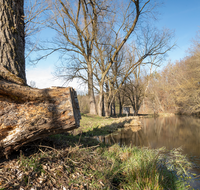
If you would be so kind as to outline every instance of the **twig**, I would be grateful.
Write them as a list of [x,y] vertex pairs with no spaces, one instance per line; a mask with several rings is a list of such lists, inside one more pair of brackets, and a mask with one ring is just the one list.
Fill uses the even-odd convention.
[[59,151],[54,148],[48,146],[42,145],[38,145],[39,147],[48,148],[53,150],[59,153]]
[[71,159],[68,157],[66,158],[68,159],[74,163],[77,164],[81,162],[76,162]]

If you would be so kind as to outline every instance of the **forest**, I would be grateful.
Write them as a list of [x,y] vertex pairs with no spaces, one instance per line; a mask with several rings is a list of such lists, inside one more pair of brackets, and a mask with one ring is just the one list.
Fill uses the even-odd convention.
[[[167,65],[162,66],[161,68],[152,64],[148,67],[142,67],[143,65],[138,66],[130,76],[126,80],[115,95],[112,101],[110,110],[110,114],[123,114],[122,106],[129,106],[133,108],[135,115],[139,114],[137,113],[143,114],[172,113],[176,114],[199,115],[200,111],[199,106],[200,101],[199,96],[199,90],[200,81],[199,83],[200,55],[200,32],[198,31],[196,36],[193,40],[191,46],[186,53],[187,55],[186,57],[178,61],[174,62],[169,61]],[[89,113],[89,101],[87,101],[87,95],[78,95],[81,112],[85,113]],[[113,88],[113,90],[117,90],[117,83]],[[96,97],[98,101],[98,94]]]
[[[71,0],[66,1],[58,0],[36,0],[24,3],[24,26],[16,28],[21,32],[17,46],[21,46],[23,51],[17,48],[17,55],[13,50],[9,53],[10,47],[17,45],[10,41],[10,46],[5,46],[7,35],[1,49],[2,65],[14,74],[21,78],[26,82],[26,65],[31,64],[36,64],[52,55],[57,56],[59,61],[55,65],[54,76],[60,79],[65,83],[75,80],[78,80],[80,86],[84,84],[87,88],[83,95],[79,94],[79,101],[81,112],[88,113],[92,115],[107,116],[119,114],[123,115],[123,107],[127,107],[131,108],[134,115],[141,113],[162,113],[166,112],[182,114],[199,114],[199,100],[198,95],[199,91],[198,70],[200,37],[198,32],[188,52],[186,57],[180,60],[166,64],[167,56],[169,52],[176,48],[176,44],[174,39],[175,33],[167,28],[162,29],[155,27],[155,21],[158,17],[159,7],[163,4],[159,1],[153,0],[140,1],[132,0],[123,2],[103,0],[91,1],[80,0],[75,2]],[[37,41],[36,38],[43,30],[55,35],[51,35],[46,39]],[[7,62],[12,62],[12,55],[15,55],[17,63],[23,60],[22,67],[13,63],[9,65]],[[30,86],[35,87],[34,81],[30,81]],[[23,9],[22,0],[20,11]],[[25,34],[21,35],[23,29]],[[2,21],[2,27],[5,25]]]
[[[131,104],[137,116],[141,104],[142,98],[148,89],[147,85],[143,85],[143,91],[141,88],[141,83],[150,83],[150,79],[148,75],[152,75],[153,67],[161,65],[167,54],[176,45],[173,41],[174,33],[168,29],[160,29],[154,26],[154,21],[157,16],[157,11],[161,3],[154,0],[138,1],[134,0],[128,1],[110,1],[106,0],[96,1],[88,1],[87,3],[83,0],[75,2],[71,1],[54,0],[45,2],[47,7],[44,12],[40,13],[43,20],[41,24],[55,32],[55,37],[46,41],[39,42],[34,49],[34,53],[41,54],[30,61],[35,64],[53,54],[58,53],[60,62],[56,65],[55,76],[61,78],[65,83],[77,79],[79,83],[87,86],[87,91],[89,102],[89,113],[93,115],[105,116],[109,116],[114,105],[115,100],[118,99],[119,109],[119,114],[121,114],[125,98],[130,100],[129,106]],[[142,69],[144,65],[146,70]],[[98,95],[98,99],[94,97]]]
[[[134,115],[141,113],[163,113],[167,112],[179,114],[198,114],[199,110],[198,105],[198,84],[199,38],[199,32],[193,42],[193,44],[189,50],[186,57],[178,61],[166,63],[168,53],[177,47],[174,39],[175,33],[167,28],[160,29],[155,26],[155,21],[158,16],[159,8],[162,3],[154,0],[138,1],[133,0],[124,2],[103,0],[99,1],[79,1],[75,2],[70,0],[66,1],[57,0],[55,1],[35,0],[32,6],[27,6],[28,23],[27,48],[26,54],[34,52],[35,57],[30,60],[30,62],[36,64],[46,58],[55,54],[59,59],[59,63],[56,64],[54,75],[65,83],[78,79],[79,86],[84,85],[87,87],[85,92],[79,92],[79,101],[81,112],[93,115],[106,116],[119,114],[123,115],[123,107],[130,107]],[[41,27],[54,32],[55,37],[35,43],[31,42],[32,34],[40,32]],[[36,19],[35,15],[39,15],[41,19]],[[38,8],[38,5],[42,5],[44,9]]]

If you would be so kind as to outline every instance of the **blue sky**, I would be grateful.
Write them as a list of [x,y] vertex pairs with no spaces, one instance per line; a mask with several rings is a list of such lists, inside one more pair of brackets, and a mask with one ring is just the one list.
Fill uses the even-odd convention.
[[192,39],[195,38],[197,31],[200,30],[200,1],[198,0],[165,0],[163,6],[159,8],[160,14],[161,12],[160,18],[157,22],[156,25],[160,28],[165,27],[171,29],[169,30],[174,30],[175,34],[175,39],[177,46],[175,49],[168,53],[169,55],[168,59],[171,59],[173,63],[175,60],[179,60],[187,56],[187,51],[189,47],[190,47],[192,43]]
[[[164,4],[158,9],[160,15],[158,19],[155,23],[157,27],[161,29],[163,28],[167,28],[174,31],[175,33],[176,48],[172,50],[168,54],[168,56],[163,64],[163,66],[167,64],[170,59],[173,63],[177,60],[183,59],[187,55],[187,51],[189,47],[190,47],[192,43],[192,39],[195,38],[197,31],[200,30],[200,0],[164,0]],[[59,80],[55,80],[52,74],[54,69],[54,65],[58,62],[58,55],[54,55],[42,61],[35,66],[27,66],[27,78],[28,82],[35,81],[38,88],[45,88],[53,86],[62,86],[64,81]],[[76,80],[71,83],[67,84],[67,86],[71,86],[74,88],[80,88]],[[46,35],[51,36],[51,33],[48,33],[48,31],[44,31],[41,35],[42,36]],[[82,86],[81,90],[84,91],[85,87]]]

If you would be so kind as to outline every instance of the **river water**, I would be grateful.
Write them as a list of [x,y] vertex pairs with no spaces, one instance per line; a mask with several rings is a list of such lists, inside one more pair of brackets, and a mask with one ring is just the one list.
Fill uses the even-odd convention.
[[190,171],[196,174],[196,176],[191,176],[193,180],[189,184],[195,189],[200,189],[200,119],[192,117],[182,116],[172,116],[174,117],[169,117],[147,118],[141,119],[142,125],[143,127],[137,131],[133,128],[126,128],[120,129],[114,133],[109,135],[105,136],[98,137],[99,140],[109,144],[117,143],[122,146],[123,145],[130,146],[130,145],[150,147],[151,148],[158,148],[165,147],[169,150],[176,148],[182,147],[183,153],[187,155],[188,159],[194,164],[194,168]]

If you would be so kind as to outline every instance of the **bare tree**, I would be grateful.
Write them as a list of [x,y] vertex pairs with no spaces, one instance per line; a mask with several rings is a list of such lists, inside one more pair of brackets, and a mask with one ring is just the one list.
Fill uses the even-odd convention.
[[[131,43],[133,43],[132,47],[126,47],[126,55],[124,55],[123,61],[118,61],[119,52],[115,59],[110,70],[105,77],[104,82],[109,84],[108,87],[111,88],[104,93],[103,90],[102,77],[99,84],[100,88],[100,94],[103,93],[105,94],[104,100],[106,105],[105,108],[109,107],[114,99],[120,88],[121,89],[126,80],[135,72],[138,66],[142,65],[146,65],[148,64],[158,66],[161,64],[167,53],[169,51],[173,48],[174,44],[170,44],[174,34],[167,30],[160,31],[147,25],[141,32],[138,38]],[[101,66],[99,67],[101,71],[101,77],[109,64],[109,62],[106,63],[106,61],[111,59],[102,59]],[[106,115],[109,115],[109,113],[106,112]],[[133,79],[138,78],[137,76]],[[101,85],[102,87],[102,93],[101,90]],[[112,51],[110,55],[112,55]],[[102,54],[104,53],[100,53],[100,55]],[[134,85],[138,86],[137,84]]]
[[30,55],[36,48],[39,43],[38,37],[37,37],[33,39],[33,37],[37,36],[45,26],[44,24],[45,18],[45,11],[49,10],[48,9],[48,5],[46,2],[46,0],[32,0],[30,1],[26,1],[24,7],[24,12],[25,18],[24,16],[25,28],[25,42],[26,40],[25,49],[25,58],[28,58]]
[[198,114],[199,116],[200,110],[200,97],[199,99],[200,91],[200,80],[199,82],[200,74],[200,61],[199,57],[200,53],[200,38],[198,33],[196,38],[194,39],[191,47],[188,52],[189,52],[188,56],[181,60],[174,63],[169,62],[162,70],[161,72],[153,72],[150,78],[147,91],[148,96],[145,99],[145,107],[150,109],[155,112],[165,112],[185,114]]
[[[95,66],[92,60],[92,56],[94,45],[94,39],[96,38],[98,30],[97,29],[99,24],[98,21],[102,16],[107,8],[106,1],[100,1],[92,0],[87,2],[83,0],[74,1],[66,0],[56,0],[54,1],[48,1],[51,9],[49,16],[51,19],[48,23],[49,27],[57,32],[58,36],[53,42],[55,46],[47,49],[49,52],[46,56],[56,51],[64,52],[62,53],[66,55],[66,52],[70,52],[70,56],[75,57],[75,61],[73,62],[73,66],[71,65],[66,66],[69,70],[77,76],[76,74],[82,72],[83,69],[87,73],[87,77],[80,77],[87,82],[88,86],[88,94],[90,101],[90,114],[97,114],[94,95],[93,74],[93,70]],[[45,47],[40,49],[45,50]],[[73,78],[69,77],[68,80]],[[72,76],[70,73],[69,76]],[[76,61],[80,61],[77,63]]]
[[[146,23],[147,19],[153,14],[156,3],[156,1],[150,0],[142,1],[138,0],[120,1],[92,0],[88,1],[80,0],[75,1],[67,0],[56,0],[54,1],[50,1],[51,11],[49,16],[50,20],[48,26],[57,32],[58,36],[53,41],[53,45],[46,48],[42,47],[38,50],[48,50],[47,54],[38,59],[39,60],[57,51],[62,52],[61,56],[66,63],[58,69],[57,75],[68,80],[75,78],[79,78],[88,84],[88,93],[90,101],[90,114],[96,114],[95,100],[94,95],[94,88],[99,94],[99,115],[101,115],[102,100],[104,95],[105,108],[108,109],[118,91],[122,86],[130,74],[136,69],[138,65],[149,62],[148,58],[153,56],[159,58],[172,48],[169,44],[171,37],[171,33],[167,30],[159,32],[148,28],[142,22]],[[138,45],[134,45],[136,56],[135,62],[128,66],[123,73],[124,76],[118,85],[116,84],[117,76],[111,77],[115,63],[120,52],[129,39],[132,34],[134,34],[131,42]],[[143,35],[143,39],[139,39],[141,35]],[[109,115],[109,111],[106,111],[106,115]]]
[[[195,55],[188,57],[181,61],[176,63],[171,69],[169,74],[171,75],[171,83],[172,84],[168,83],[168,89],[170,89],[171,90],[167,92],[171,95],[170,96],[174,98],[177,106],[179,109],[177,110],[181,113],[185,113],[189,114],[194,113],[199,113],[200,111],[200,100],[199,96],[200,92],[199,84],[199,80],[200,74],[199,76],[200,70],[199,61]],[[198,51],[197,54],[199,53]]]
[[[76,67],[73,73],[80,73],[80,70],[85,70],[87,73],[87,78],[83,78],[88,84],[88,93],[90,100],[90,114],[96,114],[95,101],[94,96],[93,73],[96,62],[92,60],[92,56],[95,42],[95,45],[101,42],[99,38],[99,33],[102,29],[100,27],[102,23],[106,23],[110,19],[106,19],[106,16],[111,15],[109,18],[112,19],[114,18],[114,23],[118,22],[116,21],[121,15],[115,18],[115,14],[119,13],[121,12],[114,11],[109,7],[113,6],[112,1],[108,1],[111,6],[108,6],[107,0],[96,1],[98,0],[92,0],[87,2],[83,0],[75,1],[60,0],[50,1],[51,9],[51,14],[50,16],[51,20],[48,25],[49,27],[58,32],[59,37],[53,42],[57,47],[48,48],[49,52],[44,56],[42,58],[56,51],[63,51],[63,53],[69,52],[79,60],[82,66]],[[125,11],[125,20],[123,20],[121,25],[118,31],[117,38],[119,39],[119,35],[125,26],[124,34],[125,35],[119,44],[119,47],[115,51],[110,63],[103,74],[102,77],[103,82],[107,73],[111,66],[116,56],[136,26],[139,16],[142,12],[146,5],[149,4],[150,0],[142,3],[138,0],[132,0],[126,4]],[[112,31],[113,26],[110,28]],[[133,3],[134,7],[131,7]]]
[[199,85],[199,76],[200,78],[199,72],[200,70],[198,56],[198,49],[196,55],[194,50],[191,55],[175,63],[170,63],[159,73],[155,75],[152,79],[150,83],[149,94],[152,94],[149,98],[153,108],[159,112],[160,111],[164,112],[166,111],[168,112],[189,114],[198,113],[200,112],[200,100],[199,96],[200,92]]
[[[152,59],[154,60],[154,64],[158,64],[167,52],[174,46],[169,44],[174,34],[167,30],[160,31],[147,25],[142,25],[138,21],[142,19],[141,15],[145,15],[152,11],[153,8],[149,1],[142,2],[138,1],[130,1],[129,4],[125,4],[125,9],[120,7],[121,11],[124,15],[116,16],[105,26],[101,26],[104,28],[104,32],[108,30],[109,36],[105,35],[108,33],[99,35],[95,40],[95,46],[98,52],[96,60],[99,66],[98,68],[100,73],[98,80],[99,86],[99,115],[101,115],[102,99],[104,95],[105,110],[106,108],[106,115],[109,115],[109,107],[116,94],[121,87],[132,72],[141,64],[152,63]],[[132,42],[134,45],[134,50],[133,52],[135,57],[131,64],[127,65],[125,70],[123,71],[123,75],[122,79],[119,84],[116,84],[117,74],[116,72],[113,72],[112,67],[115,67],[119,53],[133,32],[134,33]],[[114,84],[119,87],[114,88]],[[104,84],[105,86],[105,93],[104,90]]]
[[133,75],[134,76],[130,76],[126,83],[123,87],[124,95],[129,101],[130,103],[128,104],[132,105],[134,111],[134,115],[137,116],[141,105],[143,100],[145,96],[145,82],[146,82],[144,78],[142,78],[141,73],[141,66],[139,66],[134,70]]

